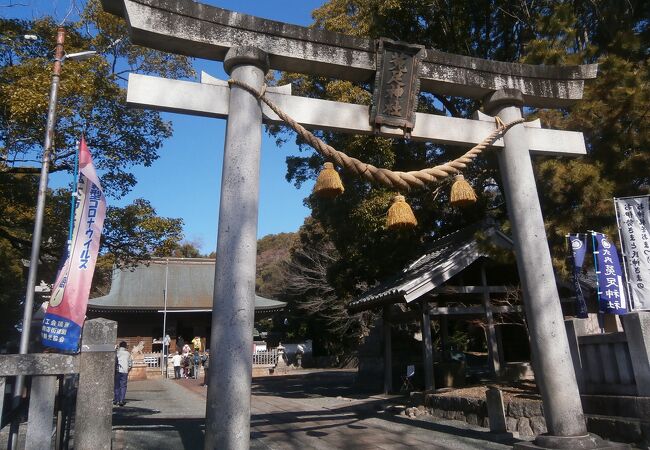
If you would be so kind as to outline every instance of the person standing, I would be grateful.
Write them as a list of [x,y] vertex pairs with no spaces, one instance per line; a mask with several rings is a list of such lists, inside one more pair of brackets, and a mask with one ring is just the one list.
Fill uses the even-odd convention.
[[181,378],[188,378],[189,374],[188,374],[190,362],[189,363],[190,356],[189,351],[190,353],[190,346],[187,344],[185,344],[182,349],[181,358]]
[[210,357],[208,348],[206,349],[202,357],[202,363],[204,370],[204,377],[203,386],[207,386],[208,384],[208,379],[209,361]]
[[171,337],[167,334],[166,334],[163,339],[163,367],[167,368],[167,366],[169,358],[169,346],[171,342]]
[[174,375],[175,379],[177,379],[181,378],[181,368],[182,358],[179,352],[177,351],[175,355],[172,358],[172,362],[174,369]]
[[133,364],[131,355],[127,348],[127,343],[124,341],[120,341],[118,349],[116,353],[116,361],[114,387],[114,396],[113,405],[125,406],[125,397],[127,389],[128,374],[131,369]]
[[192,355],[188,353],[184,357],[184,361],[183,365],[185,369],[184,376],[185,374],[185,379],[188,379],[193,376],[194,368],[194,360],[193,355]]
[[201,339],[199,336],[195,336],[192,340],[191,342],[192,342],[194,350],[201,352]]
[[200,356],[199,351],[195,349],[194,351],[193,358],[193,366],[194,368],[193,373],[193,377],[194,379],[198,379],[200,364]]

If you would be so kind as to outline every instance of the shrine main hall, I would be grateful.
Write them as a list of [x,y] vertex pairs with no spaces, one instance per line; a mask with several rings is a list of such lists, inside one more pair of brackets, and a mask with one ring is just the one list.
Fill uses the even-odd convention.
[[[163,323],[166,314],[166,334],[171,337],[170,352],[176,351],[180,338],[188,344],[196,335],[201,338],[203,350],[210,341],[214,283],[215,259],[191,258],[157,258],[131,269],[114,269],[110,291],[106,296],[89,299],[87,318],[91,319],[100,317],[115,320],[118,324],[118,341],[124,340],[132,347],[144,341],[143,353],[156,353],[162,351]],[[255,295],[255,320],[267,317],[284,309],[286,303]],[[165,303],[165,290],[167,290],[167,298]]]

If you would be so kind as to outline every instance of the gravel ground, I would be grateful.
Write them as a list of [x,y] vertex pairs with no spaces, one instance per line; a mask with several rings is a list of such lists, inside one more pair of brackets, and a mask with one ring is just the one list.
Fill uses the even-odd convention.
[[507,403],[514,398],[521,398],[541,400],[541,398],[534,382],[525,381],[514,383],[493,383],[476,385],[462,388],[452,388],[438,391],[435,395],[443,396],[486,399],[485,391],[490,387],[496,387],[502,391],[504,403]]

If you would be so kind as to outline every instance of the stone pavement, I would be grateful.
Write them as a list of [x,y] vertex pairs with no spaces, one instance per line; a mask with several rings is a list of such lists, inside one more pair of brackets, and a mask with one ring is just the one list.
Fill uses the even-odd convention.
[[[394,406],[395,399],[361,394],[351,388],[354,372],[346,371],[305,372],[298,375],[258,378],[253,380],[251,432],[251,449],[268,450],[321,449],[367,449],[390,450],[413,449],[507,449],[515,442],[512,438],[501,443],[485,429],[459,422],[436,419],[426,416],[411,418],[399,414],[399,409]],[[202,449],[203,441],[206,388],[200,386],[199,380],[170,380],[155,379],[129,383],[126,407],[115,407],[113,421],[114,450],[136,449]]]

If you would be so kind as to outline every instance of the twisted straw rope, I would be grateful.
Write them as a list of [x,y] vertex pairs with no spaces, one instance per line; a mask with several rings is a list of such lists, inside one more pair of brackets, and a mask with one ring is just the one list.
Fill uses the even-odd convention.
[[235,85],[246,90],[265,103],[285,122],[303,138],[311,146],[327,159],[333,162],[338,166],[358,175],[374,183],[378,183],[400,191],[408,191],[412,188],[420,188],[425,187],[427,183],[433,183],[449,176],[457,174],[469,164],[487,147],[495,141],[512,126],[524,122],[523,118],[505,124],[497,117],[497,128],[482,141],[458,158],[443,164],[417,171],[401,172],[373,166],[339,151],[322,141],[285,113],[276,105],[266,97],[266,85],[264,85],[261,92],[249,85],[238,80],[228,79],[229,85]]

